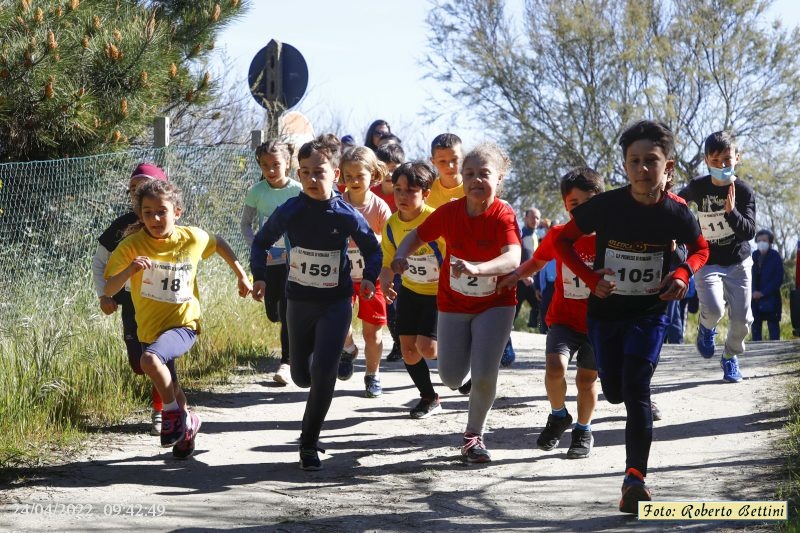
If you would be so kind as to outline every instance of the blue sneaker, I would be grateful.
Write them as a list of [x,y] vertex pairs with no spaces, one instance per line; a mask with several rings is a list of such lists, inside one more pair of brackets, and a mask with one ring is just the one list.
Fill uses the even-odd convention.
[[505,346],[500,362],[501,367],[507,367],[511,366],[514,362],[516,357],[510,338]]
[[709,359],[714,356],[715,348],[715,341],[714,341],[716,332],[715,328],[708,329],[701,324],[699,324],[696,342],[696,346],[699,352],[704,358]]
[[337,376],[339,380],[345,381],[350,379],[354,372],[354,367],[353,360],[357,357],[358,352],[357,348],[353,355],[344,350],[341,353]]
[[364,379],[365,387],[365,396],[368,398],[374,398],[378,397],[382,395],[382,388],[380,380],[377,376],[373,375],[365,375]]
[[723,372],[723,380],[730,383],[736,383],[741,382],[743,378],[738,365],[738,360],[736,355],[729,359],[727,359],[723,356],[720,361]]

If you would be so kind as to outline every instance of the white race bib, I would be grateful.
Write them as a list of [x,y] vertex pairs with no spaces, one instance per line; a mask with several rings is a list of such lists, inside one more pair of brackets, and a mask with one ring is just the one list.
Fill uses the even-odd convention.
[[706,240],[710,242],[717,242],[735,234],[727,221],[724,217],[725,212],[723,211],[708,212],[698,211],[698,219],[702,233]]
[[615,250],[607,248],[605,254],[605,267],[615,271],[616,276],[605,276],[605,280],[617,282],[615,294],[626,295],[651,295],[659,293],[663,264],[663,252],[643,253]]
[[423,255],[414,255],[407,257],[408,269],[403,273],[403,277],[417,283],[434,283],[438,282],[439,276],[439,264],[435,255],[429,254]]
[[140,293],[142,297],[162,302],[177,304],[185,303],[193,298],[193,268],[191,263],[173,263],[151,260],[152,267],[143,271],[142,282]]
[[[495,293],[497,276],[474,276],[463,274],[457,278],[454,275],[451,267],[449,280],[451,289],[465,296],[474,297],[484,297]],[[451,264],[459,259],[451,255]],[[482,263],[468,262],[476,266]]]
[[363,279],[363,273],[365,262],[363,257],[359,249],[351,247],[347,249],[347,253],[351,268],[350,275],[352,280],[359,281]]
[[312,250],[299,247],[295,247],[291,249],[288,279],[293,282],[306,286],[318,288],[332,288],[338,286],[340,258],[340,252],[328,250]]
[[[588,287],[566,264],[562,263],[562,284],[564,297],[568,299],[578,299],[580,300],[589,298],[591,292]],[[591,268],[594,263],[585,263]]]

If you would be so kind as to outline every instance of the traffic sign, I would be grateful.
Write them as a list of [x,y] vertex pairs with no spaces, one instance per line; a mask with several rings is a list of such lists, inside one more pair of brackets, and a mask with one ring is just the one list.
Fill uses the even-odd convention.
[[301,53],[293,46],[273,39],[253,57],[249,69],[248,80],[251,93],[258,104],[270,111],[274,111],[277,104],[284,110],[290,109],[298,103],[305,93],[308,83],[308,70],[306,62]]

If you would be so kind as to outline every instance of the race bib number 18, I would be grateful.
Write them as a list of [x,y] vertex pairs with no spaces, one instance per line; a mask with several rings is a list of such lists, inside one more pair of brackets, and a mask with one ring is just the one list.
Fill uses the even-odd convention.
[[143,271],[142,282],[140,293],[142,297],[162,302],[178,304],[184,303],[193,299],[193,268],[191,263],[171,263],[151,260],[152,267]]
[[651,295],[659,293],[663,263],[663,252],[643,253],[606,249],[605,256],[605,267],[614,270],[615,275],[605,276],[605,280],[617,282],[615,294],[626,295]]

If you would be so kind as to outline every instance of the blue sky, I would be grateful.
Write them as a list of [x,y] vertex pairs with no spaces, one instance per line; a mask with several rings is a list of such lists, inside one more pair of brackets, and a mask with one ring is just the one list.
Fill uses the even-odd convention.
[[[224,51],[228,58],[225,76],[241,79],[245,85],[251,58],[273,38],[295,46],[305,56],[309,69],[309,87],[304,100],[294,108],[309,117],[317,130],[341,123],[343,130],[362,140],[368,126],[375,118],[384,118],[404,141],[412,156],[424,156],[413,149],[422,149],[436,134],[446,131],[458,132],[468,147],[483,139],[483,134],[470,121],[466,112],[460,111],[432,124],[426,124],[430,117],[423,114],[424,107],[431,106],[433,97],[445,98],[445,93],[430,80],[424,79],[426,70],[422,63],[428,50],[426,41],[427,27],[425,20],[430,4],[423,0],[350,0],[335,2],[316,0],[252,0],[248,15],[228,27],[217,42],[217,49]],[[777,0],[770,11],[787,26],[796,26],[800,20],[800,3],[795,0]],[[263,116],[254,116],[252,126],[257,129],[263,122]],[[509,5],[522,5],[522,0],[509,0]]]

